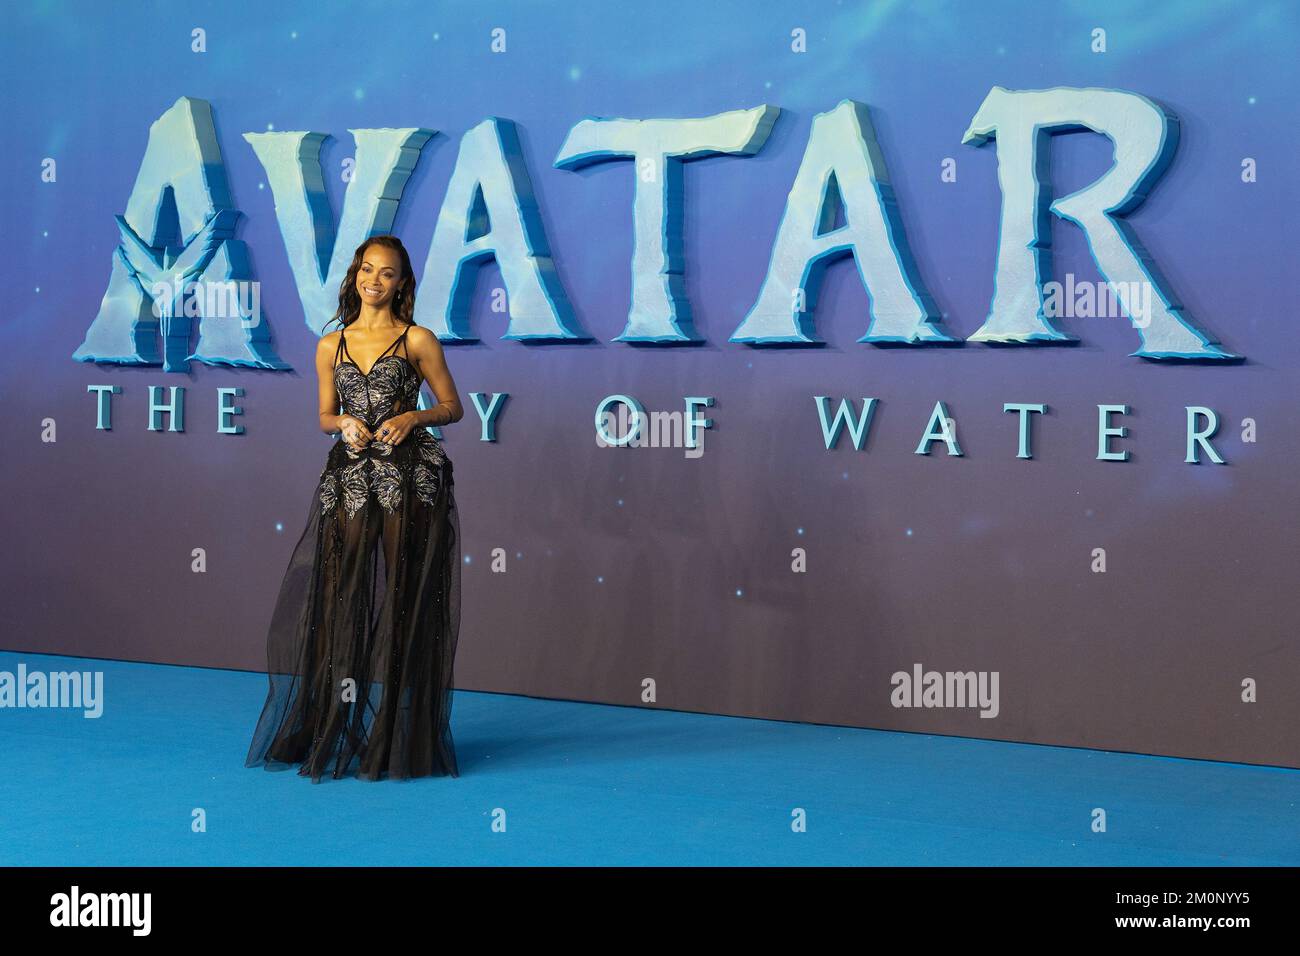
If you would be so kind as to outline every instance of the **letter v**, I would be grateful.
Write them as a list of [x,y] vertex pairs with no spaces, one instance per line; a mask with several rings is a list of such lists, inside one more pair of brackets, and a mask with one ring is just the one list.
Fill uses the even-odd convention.
[[390,232],[402,193],[424,146],[437,131],[420,128],[350,130],[357,144],[353,174],[345,195],[338,230],[334,230],[320,159],[321,145],[330,134],[307,132],[243,133],[266,171],[273,194],[278,221],[309,329],[320,335],[337,309],[338,291],[356,248],[368,237]]

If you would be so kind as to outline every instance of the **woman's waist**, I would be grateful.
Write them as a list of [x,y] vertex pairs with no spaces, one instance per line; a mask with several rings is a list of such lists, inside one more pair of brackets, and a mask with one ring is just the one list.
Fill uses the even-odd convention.
[[389,459],[419,456],[427,459],[440,460],[446,457],[442,442],[423,426],[417,426],[400,442],[392,444],[376,436],[378,429],[371,429],[373,437],[359,448],[352,448],[341,435],[331,448],[331,458],[354,461],[364,457]]
[[399,408],[388,410],[375,409],[368,412],[365,408],[351,408],[343,406],[341,415],[354,418],[373,432],[386,422],[406,414],[406,410]]
[[331,448],[331,458],[335,459],[356,461],[362,458],[377,458],[390,459],[415,453],[414,444],[408,439],[396,445],[375,438],[358,448],[354,448],[340,437]]

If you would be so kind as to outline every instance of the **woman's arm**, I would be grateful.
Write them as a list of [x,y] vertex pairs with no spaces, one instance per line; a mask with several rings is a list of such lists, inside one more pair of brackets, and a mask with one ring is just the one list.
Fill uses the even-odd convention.
[[338,333],[332,333],[320,337],[316,351],[315,362],[318,379],[319,413],[320,429],[327,434],[339,433],[339,400],[335,384],[333,370],[333,357]]
[[359,450],[370,442],[373,436],[361,421],[354,416],[338,413],[340,404],[335,384],[333,364],[339,333],[335,332],[321,337],[318,343],[315,362],[318,378],[319,423],[322,431],[327,434],[342,433],[344,442]]
[[407,350],[412,362],[423,377],[429,384],[438,402],[433,408],[410,411],[415,426],[446,425],[459,421],[464,414],[455,382],[447,366],[441,343],[431,331],[421,326],[414,326],[407,332]]

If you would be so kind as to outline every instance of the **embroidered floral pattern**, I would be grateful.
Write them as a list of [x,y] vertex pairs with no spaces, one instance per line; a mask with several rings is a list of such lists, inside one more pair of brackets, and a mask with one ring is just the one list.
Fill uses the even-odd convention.
[[336,477],[327,470],[322,472],[319,490],[319,496],[323,511],[328,512],[334,510],[338,501],[338,482]]
[[386,511],[392,512],[400,505],[402,497],[402,483],[401,476],[396,466],[389,462],[372,460],[371,464],[372,468],[371,487],[377,499]]
[[353,517],[365,504],[368,493],[368,485],[366,477],[366,471],[369,467],[370,461],[366,459],[340,469],[338,473],[338,481],[342,489],[343,501],[349,518]]
[[436,498],[438,485],[436,476],[425,464],[420,463],[415,466],[413,477],[413,485],[418,498],[425,504],[432,506]]

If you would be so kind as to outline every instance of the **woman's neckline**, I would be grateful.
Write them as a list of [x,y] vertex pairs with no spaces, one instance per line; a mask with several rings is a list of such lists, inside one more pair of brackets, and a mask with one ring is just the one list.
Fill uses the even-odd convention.
[[[340,341],[341,351],[347,355],[347,363],[352,365],[359,373],[368,378],[381,361],[389,357],[400,358],[407,362],[408,366],[412,363],[404,356],[398,355],[395,349],[404,339],[411,326],[407,324],[397,336],[380,354],[375,360],[370,363],[370,370],[362,371],[359,365],[351,354],[346,342],[346,326],[340,329]],[[341,362],[337,364],[345,364]]]

